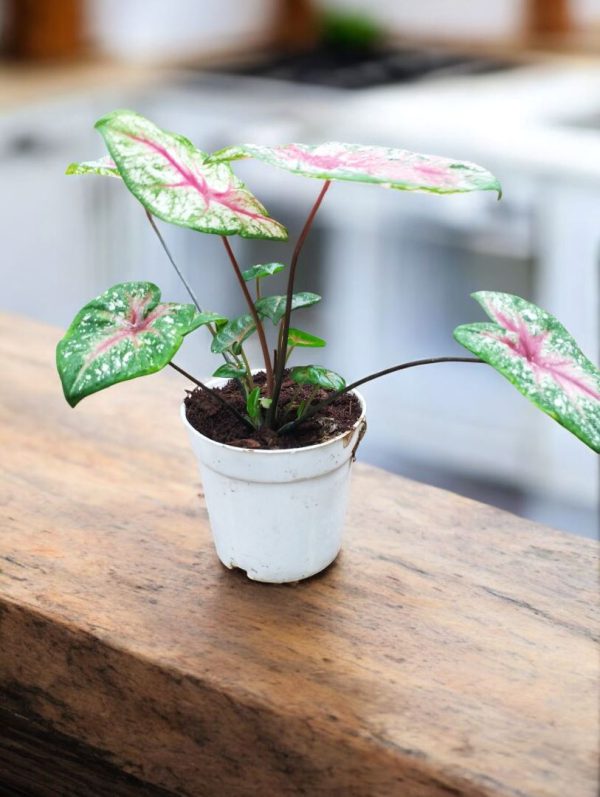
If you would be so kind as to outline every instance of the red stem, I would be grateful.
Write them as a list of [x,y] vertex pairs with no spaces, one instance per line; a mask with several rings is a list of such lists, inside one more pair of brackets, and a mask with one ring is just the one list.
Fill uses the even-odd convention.
[[278,430],[278,434],[284,434],[290,432],[300,424],[310,418],[333,402],[341,396],[368,382],[383,376],[399,371],[419,366],[426,365],[449,362],[472,363],[487,364],[479,358],[461,357],[449,357],[430,358],[412,361],[401,364],[373,373],[347,385],[343,388],[330,394],[326,399],[314,405],[299,419],[284,425]]
[[277,367],[274,389],[272,395],[272,401],[267,418],[269,425],[273,427],[279,397],[282,385],[286,359],[286,354],[292,307],[292,300],[298,259],[313,222],[331,182],[326,180],[308,216],[296,243],[291,260],[287,286],[286,303],[286,310],[282,321],[278,346]]
[[267,383],[267,390],[269,397],[273,396],[274,387],[273,370],[270,358],[268,346],[263,325],[256,310],[254,303],[241,272],[241,270],[226,236],[221,236],[226,250],[243,293],[256,327],[261,347],[264,360]]

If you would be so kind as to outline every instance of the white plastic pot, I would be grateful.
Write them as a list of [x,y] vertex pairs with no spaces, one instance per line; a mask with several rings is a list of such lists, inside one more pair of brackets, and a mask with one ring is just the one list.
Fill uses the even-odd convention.
[[293,582],[315,575],[333,562],[340,551],[353,455],[366,427],[364,398],[357,392],[363,411],[352,429],[344,434],[318,445],[284,450],[267,450],[240,448],[216,442],[201,434],[187,422],[184,403],[181,407],[181,417],[189,433],[192,446],[198,460],[215,547],[220,560],[228,568],[240,568],[253,580],[275,583]]

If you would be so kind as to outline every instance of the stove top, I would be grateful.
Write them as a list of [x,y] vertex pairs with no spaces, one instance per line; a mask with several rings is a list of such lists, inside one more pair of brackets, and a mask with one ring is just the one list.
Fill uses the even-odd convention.
[[296,53],[275,53],[257,63],[241,63],[218,71],[226,74],[265,78],[296,83],[332,87],[342,89],[363,89],[391,84],[406,83],[451,76],[474,75],[506,70],[515,67],[513,63],[492,60],[483,58],[444,53],[431,49],[401,49],[353,50],[328,47],[324,45],[308,52]]

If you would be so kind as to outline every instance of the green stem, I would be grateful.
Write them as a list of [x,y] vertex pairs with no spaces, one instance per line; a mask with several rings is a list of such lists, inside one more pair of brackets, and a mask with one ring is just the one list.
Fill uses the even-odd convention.
[[[198,300],[189,284],[181,271],[177,265],[162,235],[159,230],[153,217],[150,212],[146,209],[146,215],[150,224],[158,239],[170,262],[193,302],[199,313],[203,312]],[[207,325],[210,329],[213,335],[216,334],[212,329],[212,325]]]
[[[150,224],[158,239],[170,262],[197,309],[201,313],[203,312],[198,300],[189,284],[181,271],[177,265],[153,217],[147,209],[146,215]],[[238,362],[234,355],[229,355],[226,351],[221,354],[227,363]],[[216,336],[217,332],[211,323],[206,325],[213,338]]]
[[301,423],[309,419],[343,395],[368,382],[392,373],[414,367],[425,365],[449,362],[472,363],[487,364],[478,358],[460,357],[440,357],[412,361],[397,365],[369,375],[347,385],[342,389],[330,394],[327,398],[315,405],[299,419],[284,425],[276,432],[279,434],[285,434],[291,432]]
[[261,346],[264,362],[267,381],[267,393],[270,398],[273,393],[273,372],[264,328],[256,310],[254,303],[242,275],[241,270],[226,236],[221,236],[223,242],[251,314],[255,324]]
[[240,344],[240,355],[242,359],[243,364],[246,370],[249,387],[250,392],[255,386],[252,373],[248,359],[242,346]]
[[278,364],[272,396],[273,400],[267,418],[268,425],[272,427],[276,412],[279,397],[282,385],[286,359],[286,350],[289,332],[292,307],[292,299],[298,259],[315,217],[330,185],[330,181],[326,180],[307,218],[293,251],[288,278],[286,300],[286,310],[281,324],[278,351]]

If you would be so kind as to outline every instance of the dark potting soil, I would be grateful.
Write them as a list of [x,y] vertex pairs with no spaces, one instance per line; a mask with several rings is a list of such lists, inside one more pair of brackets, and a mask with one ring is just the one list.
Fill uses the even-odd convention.
[[[360,402],[354,395],[344,394],[314,416],[287,434],[278,435],[268,430],[256,431],[244,423],[200,387],[188,392],[185,401],[187,421],[200,433],[218,442],[239,447],[261,449],[280,449],[302,447],[318,444],[344,433],[352,428],[362,413]],[[285,377],[282,387],[279,402],[280,409],[290,405],[290,414],[284,419],[289,422],[295,419],[296,408],[301,401],[308,398],[315,389],[309,385],[299,385]],[[235,380],[231,380],[216,391],[242,414],[246,414],[245,400],[239,387]],[[264,372],[254,376],[255,384],[264,390],[265,382]],[[321,389],[314,396],[314,403],[324,400],[329,392]]]

